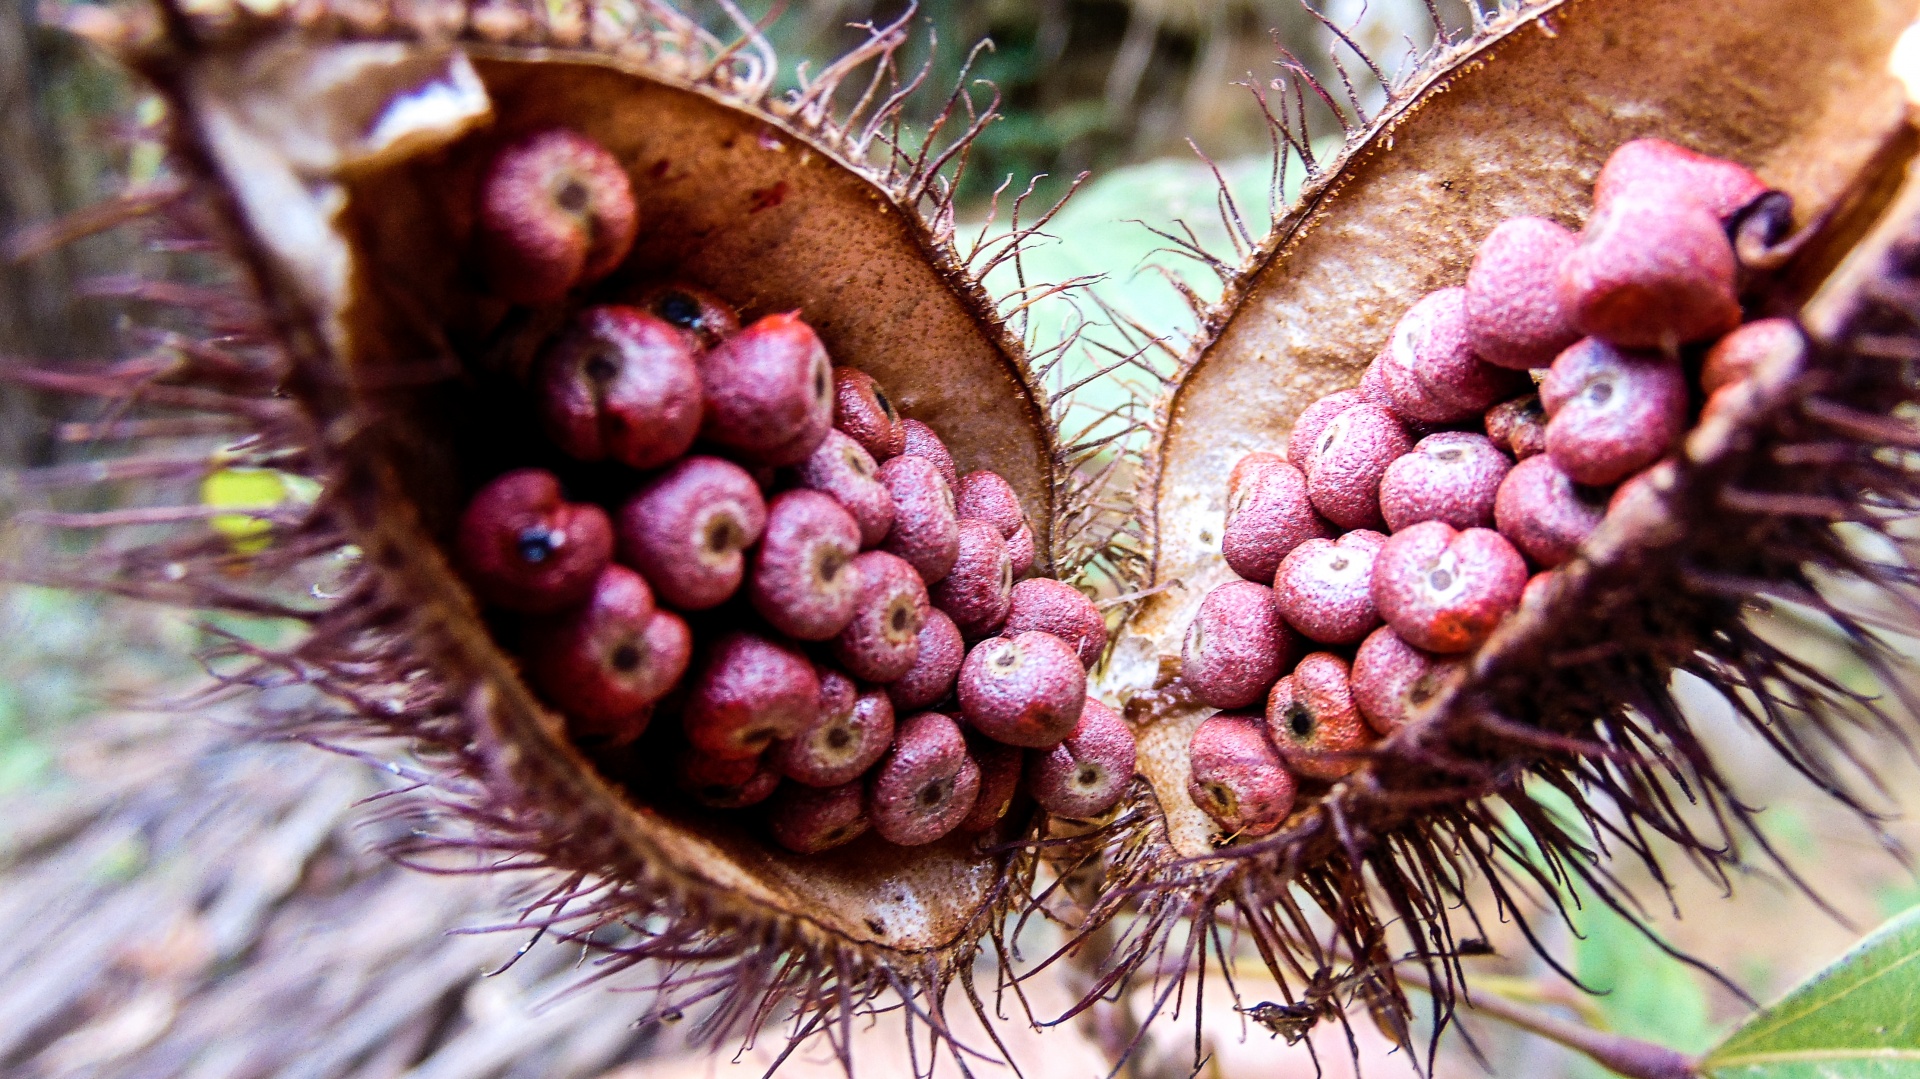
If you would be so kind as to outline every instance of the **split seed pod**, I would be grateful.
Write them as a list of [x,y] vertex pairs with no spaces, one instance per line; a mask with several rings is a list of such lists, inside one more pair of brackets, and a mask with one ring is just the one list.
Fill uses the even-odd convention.
[[[1752,0],[1706,7],[1679,0],[1553,0],[1503,5],[1454,38],[1437,25],[1435,51],[1392,85],[1379,112],[1352,122],[1338,158],[1306,161],[1309,76],[1278,80],[1268,101],[1279,170],[1307,170],[1298,198],[1235,268],[1217,256],[1225,296],[1208,309],[1169,389],[1138,503],[1154,540],[1152,571],[1093,690],[1136,724],[1149,795],[1106,847],[1108,886],[1091,922],[1119,935],[1098,983],[1105,992],[1145,956],[1161,979],[1168,955],[1202,956],[1217,916],[1249,936],[1293,1001],[1320,977],[1360,985],[1385,1033],[1407,1045],[1411,1019],[1392,958],[1410,952],[1440,990],[1443,1016],[1461,976],[1454,949],[1467,877],[1486,877],[1506,916],[1526,907],[1516,897],[1566,871],[1623,911],[1617,884],[1583,852],[1620,847],[1579,823],[1624,820],[1678,840],[1720,873],[1745,849],[1767,850],[1728,783],[1739,762],[1714,762],[1669,692],[1680,670],[1712,684],[1805,775],[1865,812],[1840,766],[1851,721],[1897,739],[1891,716],[1915,706],[1899,657],[1871,627],[1914,624],[1914,604],[1890,596],[1914,570],[1912,548],[1891,540],[1920,507],[1910,407],[1920,391],[1916,313],[1891,306],[1919,270],[1920,188],[1903,176],[1917,144],[1888,56],[1920,5]],[[1209,592],[1234,576],[1215,542],[1239,461],[1286,447],[1296,423],[1326,422],[1315,401],[1348,388],[1379,395],[1362,376],[1421,297],[1466,284],[1479,242],[1506,220],[1532,216],[1577,229],[1591,211],[1593,182],[1612,147],[1650,135],[1747,166],[1791,199],[1793,235],[1780,235],[1781,195],[1762,198],[1773,218],[1729,221],[1746,317],[1797,317],[1810,342],[1804,360],[1785,350],[1694,429],[1553,575],[1553,585],[1448,667],[1348,777],[1300,792],[1286,821],[1256,839],[1196,806],[1188,748],[1212,712],[1178,676],[1181,644]],[[1883,705],[1803,669],[1756,631],[1748,616],[1782,600],[1808,605],[1879,680]],[[1563,820],[1533,799],[1530,778],[1592,808]],[[1677,815],[1681,788],[1713,806],[1720,828]],[[1821,581],[1888,597],[1866,612]],[[1229,234],[1252,236],[1223,192]]]
[[[553,874],[547,897],[521,911],[525,926],[614,950],[618,965],[699,953],[731,968],[707,1031],[718,1040],[792,1004],[807,1035],[893,991],[932,1011],[1032,872],[1032,855],[958,835],[905,850],[866,833],[823,856],[792,854],[818,837],[772,836],[746,818],[704,810],[633,774],[639,752],[596,754],[575,744],[502,647],[520,615],[483,614],[454,568],[452,533],[471,491],[516,462],[537,457],[578,498],[618,502],[634,482],[550,452],[524,385],[537,353],[577,304],[640,304],[659,310],[711,359],[735,324],[785,326],[797,314],[834,362],[884,384],[891,407],[939,437],[957,468],[1004,477],[1045,573],[1060,551],[1099,552],[1097,529],[1055,536],[1061,451],[1036,373],[975,272],[1007,247],[962,252],[953,246],[951,169],[987,118],[958,91],[924,153],[881,152],[908,89],[891,55],[907,38],[904,16],[790,94],[774,95],[778,63],[751,22],[730,45],[704,28],[727,23],[732,4],[682,15],[665,4],[543,7],[429,2],[375,11],[351,4],[160,4],[75,22],[150,82],[167,104],[178,186],[164,200],[140,191],[48,235],[76,234],[162,207],[187,207],[231,260],[238,286],[182,314],[209,339],[162,373],[138,364],[82,375],[51,369],[8,373],[41,388],[103,395],[137,408],[214,413],[214,430],[251,429],[255,438],[209,457],[221,467],[282,468],[318,481],[317,501],[228,512],[272,541],[243,547],[190,511],[178,538],[70,568],[9,567],[8,574],[304,620],[311,632],[285,655],[228,650],[233,683],[318,685],[341,709],[300,720],[317,740],[400,739],[420,749],[420,788],[437,799],[398,850],[413,863],[470,859]],[[576,132],[616,161],[632,189],[632,248],[620,264],[557,275],[565,284],[504,298],[475,267],[475,194],[494,149],[534,131]],[[800,440],[763,455],[777,465],[804,459],[820,436],[810,412]],[[746,618],[741,603],[706,608],[692,620],[701,634]],[[556,205],[585,196],[556,188]]]

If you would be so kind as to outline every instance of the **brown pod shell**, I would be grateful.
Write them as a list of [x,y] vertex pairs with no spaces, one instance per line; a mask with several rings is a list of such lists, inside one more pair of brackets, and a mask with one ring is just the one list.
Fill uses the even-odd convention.
[[[700,938],[718,960],[756,963],[783,949],[842,976],[929,989],[951,975],[945,956],[970,952],[1026,855],[944,841],[873,857],[867,838],[810,858],[784,852],[756,824],[678,812],[586,758],[523,682],[449,565],[449,540],[473,476],[497,473],[531,448],[507,423],[519,360],[500,361],[496,342],[517,341],[511,301],[493,293],[471,263],[474,198],[487,148],[526,133],[566,126],[603,148],[631,180],[640,228],[628,258],[594,287],[611,302],[636,302],[661,266],[753,320],[798,311],[829,355],[858,361],[970,469],[991,468],[1013,485],[1042,551],[1051,539],[1056,452],[1046,410],[1019,345],[950,243],[938,182],[908,165],[874,165],[837,124],[839,78],[861,80],[901,39],[881,32],[805,100],[774,97],[768,57],[724,46],[660,4],[608,21],[600,10],[552,9],[488,9],[448,22],[439,8],[354,9],[323,0],[296,13],[207,6],[123,43],[166,98],[182,176],[208,199],[243,273],[270,307],[286,365],[284,409],[299,415],[327,491],[329,535],[364,552],[366,586],[349,599],[394,613],[379,624],[408,670],[426,672],[401,716],[365,715],[358,723],[447,739],[446,767],[472,767],[476,806],[534,823],[506,842],[564,873],[585,872],[608,882],[612,905],[675,926],[658,940]],[[427,362],[462,361],[482,410],[454,407],[454,382]],[[711,350],[738,338],[713,308],[688,328]],[[752,450],[782,464],[805,457],[803,441]],[[744,977],[731,992],[746,999],[765,985]],[[761,1014],[750,1001],[729,1014]]]

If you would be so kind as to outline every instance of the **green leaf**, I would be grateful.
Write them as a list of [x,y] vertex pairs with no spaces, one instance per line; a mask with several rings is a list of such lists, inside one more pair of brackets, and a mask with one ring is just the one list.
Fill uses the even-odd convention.
[[1869,1079],[1920,1076],[1920,907],[1914,907],[1882,926],[1834,964],[1821,971],[1737,1029],[1701,1062],[1700,1074],[1716,1079]]

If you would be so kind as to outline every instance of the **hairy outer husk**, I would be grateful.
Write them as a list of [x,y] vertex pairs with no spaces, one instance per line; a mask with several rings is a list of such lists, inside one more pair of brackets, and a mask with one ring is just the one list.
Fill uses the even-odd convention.
[[[1335,1004],[1364,1001],[1387,1033],[1407,1041],[1410,1015],[1393,963],[1417,959],[1448,1010],[1459,978],[1454,935],[1483,937],[1466,891],[1471,877],[1489,880],[1499,914],[1526,923],[1529,893],[1558,898],[1572,879],[1630,917],[1634,910],[1601,855],[1625,850],[1665,880],[1654,839],[1672,841],[1720,879],[1752,849],[1772,854],[1721,764],[1707,754],[1669,689],[1676,671],[1700,675],[1804,775],[1872,818],[1850,775],[1864,737],[1905,744],[1909,677],[1898,633],[1917,625],[1911,526],[1920,491],[1913,455],[1916,327],[1890,296],[1911,270],[1898,239],[1916,224],[1908,196],[1885,212],[1872,239],[1804,314],[1817,342],[1807,367],[1768,372],[1658,470],[1654,493],[1615,513],[1557,578],[1548,602],[1514,615],[1473,658],[1470,674],[1375,751],[1356,774],[1308,797],[1275,836],[1214,850],[1210,823],[1185,794],[1187,740],[1205,713],[1177,684],[1179,641],[1203,593],[1231,575],[1218,552],[1228,469],[1246,451],[1278,446],[1307,403],[1356,381],[1401,313],[1426,291],[1461,282],[1478,240],[1503,218],[1534,213],[1578,227],[1598,165],[1619,142],[1652,134],[1747,163],[1793,196],[1806,235],[1785,270],[1752,276],[1750,308],[1792,315],[1885,206],[1915,145],[1900,85],[1885,72],[1894,39],[1915,16],[1914,5],[1612,3],[1574,0],[1503,7],[1461,40],[1441,42],[1375,114],[1352,123],[1342,155],[1325,165],[1311,160],[1306,102],[1325,92],[1299,69],[1266,95],[1280,170],[1301,159],[1309,174],[1300,197],[1236,271],[1213,259],[1227,283],[1170,391],[1142,500],[1154,515],[1155,588],[1122,629],[1102,687],[1140,728],[1148,791],[1113,831],[1069,855],[1107,862],[1108,886],[1091,922],[1123,928],[1098,993],[1147,966],[1205,970],[1210,953],[1225,963],[1222,929],[1251,942],[1282,986],[1294,1020],[1309,1024]],[[1755,619],[1784,604],[1806,612],[1876,673],[1877,689],[1843,685],[1773,643]],[[1545,809],[1534,792],[1551,789],[1571,802],[1572,819]],[[1406,925],[1403,957],[1387,935],[1394,921]],[[1876,322],[1877,353],[1860,344],[1865,322]]]
[[[388,847],[405,862],[433,872],[543,871],[550,882],[504,926],[588,942],[603,956],[596,978],[648,963],[656,1014],[697,1009],[714,1040],[787,1016],[798,1033],[826,1032],[844,1058],[852,1015],[894,995],[940,1040],[943,997],[1032,875],[1033,855],[995,835],[902,851],[869,838],[819,858],[787,856],[741,826],[636,803],[573,746],[494,641],[442,551],[475,462],[461,456],[502,437],[461,414],[473,384],[517,339],[463,277],[457,207],[472,196],[468,133],[563,123],[598,137],[635,171],[643,228],[633,261],[672,270],[718,292],[750,316],[799,308],[838,359],[874,372],[905,410],[942,433],[962,469],[993,467],[1012,482],[1057,573],[1105,558],[1107,530],[1078,465],[1088,446],[1053,438],[1072,397],[1061,348],[1032,362],[1008,324],[1049,287],[1021,279],[1023,293],[995,302],[977,282],[1045,222],[1031,219],[963,254],[955,246],[950,177],[990,113],[958,90],[924,139],[908,141],[898,111],[923,78],[896,69],[904,17],[788,95],[773,95],[774,57],[755,27],[741,20],[730,43],[668,6],[317,5],[160,7],[115,20],[78,10],[69,23],[118,53],[168,101],[178,181],[138,192],[18,241],[30,250],[159,213],[164,228],[209,240],[229,258],[230,280],[209,285],[128,282],[136,297],[169,305],[178,332],[144,335],[142,357],[98,365],[6,365],[4,377],[48,391],[107,397],[140,431],[190,418],[245,438],[210,447],[204,438],[161,470],[170,493],[218,470],[269,469],[318,481],[318,500],[250,510],[238,519],[269,532],[235,539],[232,511],[204,505],[22,513],[19,523],[63,529],[161,528],[102,546],[80,562],[23,562],[8,575],[304,622],[300,642],[278,651],[232,637],[208,659],[225,686],[312,685],[330,704],[278,716],[265,732],[359,753],[396,736],[411,746],[413,790],[386,809],[409,824]],[[112,463],[33,476],[39,490],[111,480],[119,494],[156,475],[155,456],[131,454]]]

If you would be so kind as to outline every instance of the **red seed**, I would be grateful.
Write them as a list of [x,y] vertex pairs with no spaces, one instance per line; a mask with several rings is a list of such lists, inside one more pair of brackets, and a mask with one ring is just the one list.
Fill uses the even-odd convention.
[[1493,508],[1496,490],[1514,463],[1485,436],[1465,432],[1440,432],[1421,439],[1410,452],[1391,463],[1380,484],[1380,509],[1389,528],[1395,532],[1426,520],[1442,520],[1457,528],[1490,527],[1494,522]]
[[1184,639],[1182,653],[1182,679],[1209,707],[1238,708],[1258,702],[1298,653],[1297,639],[1280,617],[1270,588],[1247,581],[1232,581],[1216,587],[1205,596]]
[[739,318],[733,308],[711,292],[684,282],[668,281],[649,285],[635,292],[629,301],[633,307],[642,308],[680,331],[701,350],[709,350],[739,331]]
[[950,572],[959,555],[959,521],[952,492],[932,460],[905,453],[882,464],[876,478],[890,492],[894,505],[893,527],[881,544],[882,549],[908,561],[929,585],[938,581]]
[[1581,245],[1562,262],[1557,287],[1577,329],[1622,347],[1672,350],[1685,343],[1712,338],[1733,329],[1741,319],[1736,293],[1736,259],[1721,224],[1708,212],[1688,202],[1635,197],[1618,199],[1594,214],[1581,234]]
[[1011,536],[1026,525],[1025,516],[1017,495],[1009,483],[997,473],[980,469],[962,476],[955,491],[957,513],[963,518],[973,518],[989,522],[998,529],[1003,538]]
[[613,530],[605,512],[592,504],[564,502],[557,478],[540,469],[523,469],[501,475],[480,490],[463,511],[456,533],[456,556],[465,579],[483,601],[511,610],[534,614],[555,612],[585,600],[612,556]]
[[784,776],[799,783],[816,787],[833,787],[857,779],[883,755],[894,737],[895,715],[891,700],[881,691],[861,692],[851,679],[831,669],[819,671],[819,703],[814,715],[794,736],[775,745],[769,756],[774,767]]
[[1372,403],[1359,389],[1336,391],[1319,398],[1302,411],[1289,434],[1285,459],[1293,463],[1303,471],[1316,452],[1318,439],[1325,429],[1338,415],[1357,404]]
[[768,805],[768,826],[775,840],[786,849],[803,854],[816,854],[849,843],[869,830],[870,824],[865,811],[865,783],[857,780],[833,787],[822,788],[791,784],[781,785]]
[[1064,818],[1096,818],[1116,806],[1131,784],[1136,767],[1137,743],[1131,728],[1115,712],[1097,699],[1087,698],[1075,728],[1057,747],[1031,755],[1027,768],[1028,787],[1036,801],[1049,812]]
[[1306,491],[1314,509],[1330,521],[1346,529],[1379,527],[1383,522],[1379,506],[1379,484],[1391,463],[1411,450],[1411,442],[1405,428],[1389,413],[1373,405],[1359,404],[1341,413],[1326,426],[1314,448],[1314,454],[1307,466]]
[[1524,390],[1528,380],[1524,373],[1484,362],[1475,352],[1468,322],[1466,289],[1456,287],[1434,291],[1413,305],[1401,318],[1378,361],[1382,366],[1382,380],[1398,414],[1431,423],[1455,422],[1478,414],[1493,404]]
[[1620,198],[1662,199],[1689,202],[1699,206],[1724,223],[1768,191],[1766,183],[1748,169],[1734,162],[1705,155],[1665,140],[1648,137],[1621,144],[1609,156],[1596,181],[1593,199],[1596,211]]
[[562,299],[573,287],[602,278],[622,262],[630,251],[637,227],[637,215],[629,178],[619,162],[603,147],[584,135],[565,129],[550,129],[525,135],[501,148],[491,161],[479,188],[478,242],[489,281],[497,294],[519,303],[546,303]]
[[692,346],[681,332],[636,308],[607,305],[584,309],[539,356],[536,378],[544,430],[560,449],[577,460],[596,461],[609,458],[643,470],[663,465],[687,452],[698,432],[703,408],[702,389]]
[[759,540],[766,524],[766,508],[759,487],[749,473],[733,463],[714,457],[696,456],[681,460],[640,488],[618,511],[620,560],[644,573],[660,600],[680,610],[703,610],[718,605],[734,594],[745,572],[745,550]]
[[1577,485],[1549,456],[1543,455],[1524,460],[1509,473],[1496,495],[1495,518],[1499,531],[1535,564],[1548,569],[1566,562],[1602,520],[1606,511],[1604,490]]
[[926,423],[912,419],[903,419],[900,424],[904,439],[904,454],[926,458],[933,463],[951,490],[958,487],[959,477],[952,457],[941,439]]
[[814,668],[806,657],[788,645],[737,630],[724,634],[711,646],[691,684],[682,722],[689,741],[696,749],[711,756],[735,759],[759,756],[777,740],[792,738],[813,719],[819,706],[820,686]]
[[859,529],[850,515],[832,498],[815,490],[799,489],[778,494],[769,505],[763,540],[753,555],[747,593],[751,606],[779,632],[802,641],[823,641],[838,635],[853,617],[859,582],[848,569],[859,548]]
[[605,737],[617,744],[630,741],[644,731],[653,703],[666,694],[687,670],[693,640],[685,622],[673,613],[657,610],[644,578],[623,566],[610,565],[601,573],[586,603],[535,627],[528,652],[528,671],[547,699],[568,717],[570,727],[578,733]]
[[1381,621],[1372,598],[1371,585],[1374,556],[1387,537],[1369,530],[1355,530],[1335,540],[1311,539],[1293,551],[1277,570],[1273,595],[1275,608],[1292,627],[1314,641],[1327,644],[1350,644],[1358,642]]
[[1390,627],[1383,626],[1370,634],[1360,646],[1351,665],[1350,685],[1354,702],[1376,733],[1385,736],[1410,722],[1419,710],[1465,671],[1464,661],[1458,657],[1446,657],[1424,652],[1409,645]]
[[810,456],[832,427],[834,387],[830,360],[814,331],[793,312],[765,317],[718,345],[699,363],[707,404],[700,436],[751,463],[777,466],[798,464]]
[[930,609],[926,588],[915,570],[902,559],[884,552],[870,551],[858,555],[849,565],[859,584],[854,616],[830,646],[835,659],[855,677],[874,683],[887,683],[908,673],[918,658],[919,634]]
[[1482,359],[1497,366],[1521,370],[1548,366],[1556,355],[1579,338],[1557,288],[1558,265],[1578,244],[1577,236],[1559,223],[1539,217],[1519,217],[1501,223],[1482,241],[1466,280],[1466,310],[1472,349]]
[[1189,744],[1190,777],[1187,791],[1195,804],[1231,835],[1258,837],[1274,833],[1292,811],[1297,787],[1267,736],[1261,717],[1220,711],[1199,724]]
[[894,405],[878,382],[865,372],[849,367],[836,367],[834,373],[835,401],[833,411],[833,425],[854,439],[877,461],[884,461],[900,454],[906,446],[906,434]]
[[1244,456],[1233,468],[1228,481],[1228,505],[1221,542],[1222,555],[1237,574],[1249,581],[1270,582],[1277,567],[1287,554],[1307,539],[1328,536],[1331,530],[1315,511],[1308,494],[1306,477],[1301,469],[1272,453],[1256,452]]
[[1363,761],[1357,755],[1376,739],[1364,721],[1351,693],[1348,662],[1328,652],[1317,652],[1304,657],[1292,673],[1278,681],[1269,695],[1265,717],[1267,732],[1288,769],[1299,775],[1326,780],[1335,780],[1356,770]]
[[1025,755],[1019,748],[1005,745],[983,738],[976,737],[968,739],[968,753],[978,767],[980,783],[973,807],[955,828],[956,832],[967,834],[984,832],[996,825],[1009,814],[1019,793]]
[[1381,616],[1406,641],[1425,650],[1449,653],[1468,651],[1484,641],[1507,613],[1516,608],[1528,572],[1523,558],[1510,542],[1492,530],[1475,528],[1459,531],[1440,521],[1417,524],[1391,536],[1374,559],[1373,596]]
[[1715,343],[1707,354],[1701,370],[1700,383],[1702,391],[1710,395],[1724,387],[1746,379],[1762,364],[1784,362],[1771,357],[1780,356],[1790,360],[1804,354],[1807,344],[1796,323],[1786,318],[1767,318],[1745,324]]
[[887,684],[886,689],[898,713],[904,714],[933,707],[946,699],[953,691],[966,651],[962,635],[949,616],[936,608],[928,611],[917,637],[917,654],[913,664],[903,675]]
[[774,793],[780,782],[780,775],[761,757],[730,758],[704,753],[696,747],[684,747],[677,759],[675,777],[680,789],[702,805],[712,808],[729,809],[742,808],[764,801]]
[[1557,359],[1540,386],[1541,401],[1548,417],[1547,454],[1576,482],[1598,486],[1610,485],[1662,458],[1686,431],[1688,394],[1685,377],[1677,361],[1655,354],[1624,351],[1591,337],[1570,348]]
[[963,717],[971,728],[998,742],[1028,748],[1051,748],[1067,736],[1078,720],[1086,697],[1086,674],[1072,648],[1058,638],[1035,630],[1008,637],[990,638],[974,646],[963,663],[958,680],[958,693]]
[[950,573],[929,588],[929,597],[934,606],[947,613],[966,637],[976,638],[998,631],[1007,618],[1013,586],[1013,577],[1005,541],[995,526],[985,521],[962,517],[960,521],[959,555]]
[[817,449],[798,467],[798,477],[804,485],[832,496],[850,513],[858,526],[861,547],[871,547],[880,543],[892,526],[894,510],[892,496],[877,478],[877,465],[870,454],[858,443],[841,431],[830,431]]
[[1016,579],[1022,578],[1033,571],[1036,565],[1036,540],[1030,527],[1024,525],[1006,540],[1011,570]]
[[980,783],[980,768],[968,754],[960,729],[949,717],[936,713],[920,713],[901,722],[895,742],[868,782],[867,812],[876,832],[890,842],[904,846],[928,844],[953,831],[968,815],[977,799]]
[[1108,639],[1105,619],[1089,599],[1077,589],[1060,581],[1048,578],[1036,578],[1016,584],[1013,588],[1004,632],[1009,635],[1032,630],[1045,632],[1061,639],[1073,647],[1083,666],[1091,669],[1105,649]]

